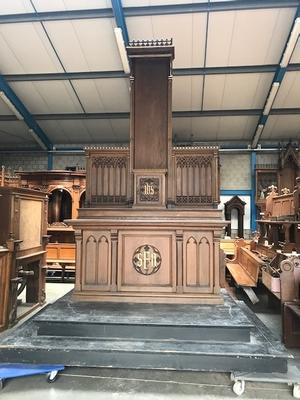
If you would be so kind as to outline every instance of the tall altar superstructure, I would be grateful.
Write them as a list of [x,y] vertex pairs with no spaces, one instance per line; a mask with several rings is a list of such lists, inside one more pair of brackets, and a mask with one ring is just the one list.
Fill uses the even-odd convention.
[[171,69],[175,49],[169,41],[132,42],[127,49],[131,67],[130,85],[131,91],[130,147],[108,147],[88,148],[86,152],[87,162],[86,207],[79,209],[78,219],[67,221],[75,228],[76,246],[76,280],[74,294],[75,300],[197,303],[216,304],[222,302],[220,294],[219,240],[225,223],[217,206],[219,202],[219,157],[217,147],[173,147],[172,142],[172,82]]

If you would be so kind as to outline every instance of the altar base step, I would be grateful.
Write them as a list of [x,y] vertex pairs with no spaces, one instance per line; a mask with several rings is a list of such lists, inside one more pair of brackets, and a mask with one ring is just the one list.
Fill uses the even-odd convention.
[[224,293],[224,305],[199,305],[110,303],[73,302],[71,295],[67,295],[55,303],[47,307],[25,323],[18,329],[6,333],[0,341],[0,357],[3,362],[46,363],[59,363],[69,366],[110,367],[115,368],[158,369],[230,372],[236,371],[255,372],[286,372],[289,355],[279,341],[267,329],[246,306],[239,302],[235,302]]

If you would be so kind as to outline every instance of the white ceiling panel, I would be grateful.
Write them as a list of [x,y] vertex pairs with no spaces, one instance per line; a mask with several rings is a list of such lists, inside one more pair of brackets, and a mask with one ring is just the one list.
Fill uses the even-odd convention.
[[110,122],[114,133],[115,141],[118,142],[118,141],[123,142],[128,142],[129,144],[130,120],[128,119],[111,119]]
[[130,106],[129,81],[130,80],[121,78],[113,79],[83,80],[76,80],[72,81],[86,112],[96,113],[97,112],[129,112]]
[[22,121],[0,121],[0,138],[1,148],[4,144],[4,146],[9,147],[15,145],[22,146],[26,147],[31,146],[35,147],[36,143],[29,133],[27,125]]
[[156,0],[122,0],[122,3],[123,7],[127,7],[148,6],[157,6],[166,5],[183,4],[204,3],[208,1],[206,0]]
[[173,76],[173,85],[172,89],[173,101],[172,105],[173,107],[173,111],[192,111],[201,110],[202,96],[203,80],[203,76]]
[[45,23],[47,31],[63,65],[67,71],[75,71],[122,70],[122,66],[113,30],[114,26],[114,20],[107,18],[101,18],[99,19],[78,20],[66,21],[53,21]]
[[0,24],[0,73],[23,73],[62,72],[63,70],[40,23],[18,23],[16,24]]
[[268,119],[265,127],[263,131],[261,139],[264,140],[288,140],[290,139],[295,140],[299,140],[300,136],[300,115],[271,115]]
[[[65,143],[74,144],[78,143],[82,144],[83,143],[87,144],[91,143],[112,142],[112,143],[117,141],[117,130],[115,134],[117,128],[117,124],[113,125],[111,120],[105,119],[89,120],[71,120],[49,121],[39,121],[40,125],[52,142],[58,144]],[[122,123],[118,124],[121,128]]]
[[246,140],[251,138],[255,129],[259,117],[247,116],[236,116],[232,117],[224,116],[222,117],[205,117],[183,118],[173,118],[173,134],[176,134],[176,140],[191,141],[191,140],[198,141],[203,141],[207,142],[212,141],[237,140]]
[[202,13],[194,14],[189,14],[164,15],[156,16],[130,17],[126,19],[130,40],[147,39],[169,39],[173,38],[173,42],[175,46],[175,54],[174,67],[200,67],[204,65],[206,28],[207,13]]
[[57,11],[72,10],[90,9],[111,8],[111,0],[32,0],[33,3],[37,11],[40,12]]
[[0,96],[0,115],[13,115],[13,113],[10,109],[2,99]]
[[273,108],[300,108],[300,72],[289,72],[285,74],[285,75],[273,104]]
[[15,92],[31,113],[35,114],[44,113],[74,113],[83,111],[73,89],[68,81],[39,81],[35,82],[17,82],[11,83],[11,86]]
[[209,75],[205,77],[203,110],[245,109],[258,109],[263,107],[271,85],[273,77],[273,73],[253,74]]
[[34,10],[29,0],[1,0],[0,5],[0,15],[11,14],[27,13],[34,12]]
[[300,36],[299,36],[291,58],[290,61],[290,63],[300,63]]
[[292,8],[276,9],[242,10],[237,11],[215,12],[211,13],[209,19],[208,35],[207,58],[207,66],[223,66],[271,64],[275,64],[279,62],[283,50],[290,30],[292,25],[296,9]]

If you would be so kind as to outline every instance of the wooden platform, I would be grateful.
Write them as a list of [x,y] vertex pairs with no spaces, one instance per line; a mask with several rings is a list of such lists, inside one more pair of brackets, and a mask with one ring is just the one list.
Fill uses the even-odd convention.
[[102,303],[74,302],[69,294],[53,304],[43,309],[33,318],[24,323],[21,327],[2,336],[0,343],[0,357],[2,362],[59,363],[69,366],[79,366],[146,369],[162,369],[229,372],[236,371],[285,372],[289,356],[280,342],[279,338],[274,337],[249,309],[239,302],[233,301],[226,293],[222,292],[224,304],[215,306],[162,304]]

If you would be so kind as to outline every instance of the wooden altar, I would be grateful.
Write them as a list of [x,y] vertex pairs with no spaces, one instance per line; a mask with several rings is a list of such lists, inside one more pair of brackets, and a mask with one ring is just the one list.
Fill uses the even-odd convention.
[[217,147],[172,147],[171,101],[171,63],[174,57],[174,48],[168,41],[146,42],[132,42],[128,49],[131,66],[131,127],[129,148],[88,148],[86,152],[87,162],[87,177],[86,208],[79,209],[79,218],[65,221],[75,228],[76,248],[76,281],[74,295],[76,300],[123,301],[141,302],[222,303],[220,295],[219,248],[220,237],[225,223],[222,219],[222,211],[217,210],[219,199],[219,160]]

